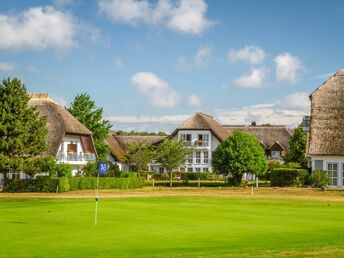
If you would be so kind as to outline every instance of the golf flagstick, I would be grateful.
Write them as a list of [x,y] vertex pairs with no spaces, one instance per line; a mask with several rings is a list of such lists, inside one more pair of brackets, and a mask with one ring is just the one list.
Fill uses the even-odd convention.
[[96,191],[96,195],[95,202],[96,200],[95,213],[95,227],[97,224],[97,220],[98,206],[99,194],[98,196],[99,192],[99,171],[97,174],[97,182]]

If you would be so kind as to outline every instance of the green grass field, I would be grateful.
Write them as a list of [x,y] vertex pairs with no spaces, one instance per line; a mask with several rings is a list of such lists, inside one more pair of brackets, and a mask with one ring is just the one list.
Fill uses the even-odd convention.
[[265,197],[253,198],[249,196],[223,197],[202,197],[181,196],[177,197],[140,197],[104,199],[100,200],[98,225],[94,227],[94,199],[45,199],[23,198],[0,198],[0,256],[5,257],[21,256],[30,257],[94,257],[131,256],[200,257],[253,257],[300,257],[307,256],[344,257],[344,202],[332,202],[321,200],[311,200],[291,198],[275,198]]

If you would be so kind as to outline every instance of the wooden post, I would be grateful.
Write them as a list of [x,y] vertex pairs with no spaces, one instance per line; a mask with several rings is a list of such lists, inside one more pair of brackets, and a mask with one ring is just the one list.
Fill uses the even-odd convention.
[[256,178],[256,188],[258,188],[259,184],[259,180],[257,176]]
[[251,187],[251,195],[253,195],[253,184]]
[[155,186],[155,179],[153,177],[153,189]]
[[200,177],[198,177],[198,188],[200,188]]

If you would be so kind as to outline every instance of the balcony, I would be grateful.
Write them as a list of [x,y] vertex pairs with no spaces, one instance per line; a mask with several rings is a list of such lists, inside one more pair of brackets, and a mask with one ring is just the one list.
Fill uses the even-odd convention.
[[195,146],[198,147],[208,147],[209,145],[209,141],[199,141],[199,140],[195,142]]
[[68,154],[61,152],[59,152],[56,157],[57,161],[63,162],[64,161],[70,162],[87,161],[93,161],[97,158],[96,157],[95,153],[79,154],[76,153]]

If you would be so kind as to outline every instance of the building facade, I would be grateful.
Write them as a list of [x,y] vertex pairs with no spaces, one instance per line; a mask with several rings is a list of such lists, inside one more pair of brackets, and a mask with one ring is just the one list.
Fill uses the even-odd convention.
[[318,169],[328,171],[329,179],[329,185],[332,187],[344,187],[344,103],[344,70],[339,70],[310,95],[311,105],[311,111],[310,128],[307,152],[312,170]]

